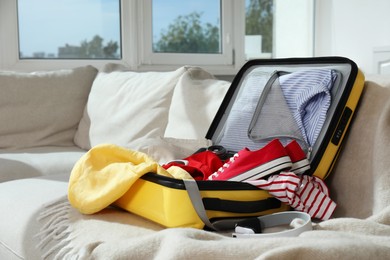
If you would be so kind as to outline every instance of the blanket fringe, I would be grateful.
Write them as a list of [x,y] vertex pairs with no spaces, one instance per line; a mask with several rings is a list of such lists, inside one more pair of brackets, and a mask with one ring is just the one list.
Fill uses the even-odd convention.
[[70,227],[69,210],[71,209],[71,205],[68,202],[67,198],[63,197],[51,203],[44,206],[44,210],[40,213],[37,219],[39,223],[44,223],[39,232],[34,236],[41,241],[37,244],[37,248],[41,251],[43,259],[49,259],[50,256],[54,256],[53,259],[63,259],[63,257],[71,251],[70,243],[71,241],[69,237],[71,233]]

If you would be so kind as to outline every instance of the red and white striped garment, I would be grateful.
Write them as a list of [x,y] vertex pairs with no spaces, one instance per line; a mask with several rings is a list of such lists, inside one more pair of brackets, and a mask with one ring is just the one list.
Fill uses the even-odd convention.
[[329,191],[325,183],[318,177],[305,175],[299,176],[292,172],[281,172],[280,174],[271,176],[267,179],[261,179],[247,182],[267,191],[276,198],[283,202],[288,203],[293,208],[298,211],[302,211],[308,213],[311,217],[320,219],[321,220],[326,220],[330,218],[336,207],[336,203],[331,200],[329,196]]

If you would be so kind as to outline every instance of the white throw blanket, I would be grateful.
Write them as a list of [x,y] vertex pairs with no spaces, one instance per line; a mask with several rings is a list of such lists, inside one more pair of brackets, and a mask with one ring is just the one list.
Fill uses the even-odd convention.
[[382,259],[390,259],[390,89],[381,87],[372,83],[366,83],[360,106],[342,152],[332,174],[328,180],[331,196],[338,204],[334,218],[314,225],[314,230],[302,233],[299,237],[287,238],[233,238],[229,235],[188,228],[179,228],[165,229],[158,225],[129,213],[112,208],[108,208],[94,215],[83,215],[71,207],[65,198],[46,206],[40,215],[41,233],[36,236],[41,241],[39,248],[46,259],[174,259]]

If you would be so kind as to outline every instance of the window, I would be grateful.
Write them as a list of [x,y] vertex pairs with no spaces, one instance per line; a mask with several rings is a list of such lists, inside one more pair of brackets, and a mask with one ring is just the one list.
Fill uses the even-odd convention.
[[235,74],[248,59],[259,58],[274,58],[313,55],[314,21],[314,0],[297,0],[291,1],[273,0],[125,0],[0,0],[0,69],[12,69],[30,70],[64,68],[90,64],[100,68],[110,61],[124,64],[134,70],[170,70],[183,65],[199,65],[216,74]]
[[158,64],[163,65],[183,64],[192,65],[208,64],[209,65],[233,65],[233,50],[232,43],[230,39],[232,32],[232,19],[225,19],[232,16],[232,0],[190,0],[186,1],[172,0],[145,0],[140,2],[142,10],[144,24],[140,25],[139,30],[140,39],[139,46],[142,48],[140,60],[141,64],[148,65]]
[[120,23],[120,5],[119,0],[18,0],[19,58],[22,59],[121,59]]

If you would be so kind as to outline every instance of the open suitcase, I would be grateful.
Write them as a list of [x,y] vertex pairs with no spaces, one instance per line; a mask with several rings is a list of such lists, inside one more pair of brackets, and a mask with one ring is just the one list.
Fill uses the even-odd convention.
[[[353,61],[343,57],[321,57],[319,58],[300,58],[257,60],[251,60],[244,65],[235,77],[212,123],[206,136],[215,145],[222,145],[231,155],[245,147],[254,150],[259,149],[277,137],[284,144],[295,139],[307,153],[311,169],[304,173],[324,179],[329,175],[339,154],[343,139],[350,124],[364,86],[364,76]],[[233,222],[241,218],[264,215],[288,210],[289,206],[272,197],[268,192],[244,182],[226,181],[184,181],[148,173],[136,182],[129,191],[114,204],[130,212],[137,214],[167,227],[186,227],[203,228],[219,221],[225,225],[229,218]]]

